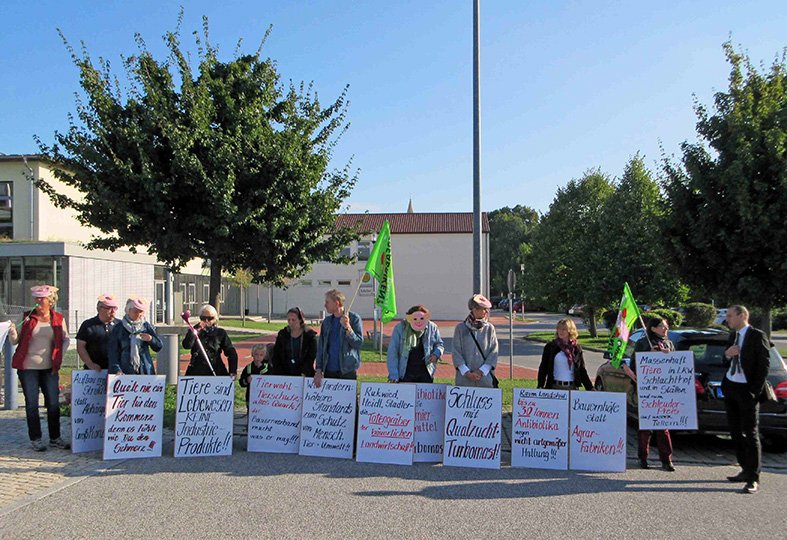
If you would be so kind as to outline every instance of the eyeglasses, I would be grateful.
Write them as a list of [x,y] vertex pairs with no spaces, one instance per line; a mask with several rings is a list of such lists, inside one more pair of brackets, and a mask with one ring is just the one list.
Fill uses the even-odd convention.
[[198,318],[202,321],[210,321],[214,320],[214,317],[212,316],[202,316],[202,315]]
[[103,305],[99,305],[100,310],[101,309],[104,309],[110,311],[117,311],[118,308],[116,307],[112,307]]

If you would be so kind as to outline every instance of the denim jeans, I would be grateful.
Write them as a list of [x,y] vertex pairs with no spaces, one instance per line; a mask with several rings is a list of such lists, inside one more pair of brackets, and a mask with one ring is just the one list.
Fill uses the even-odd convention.
[[39,389],[43,392],[47,413],[47,421],[50,441],[60,437],[59,385],[59,378],[57,374],[53,374],[51,369],[38,370],[34,369],[17,371],[22,387],[25,401],[26,416],[30,441],[41,439],[42,435],[38,408],[38,399]]

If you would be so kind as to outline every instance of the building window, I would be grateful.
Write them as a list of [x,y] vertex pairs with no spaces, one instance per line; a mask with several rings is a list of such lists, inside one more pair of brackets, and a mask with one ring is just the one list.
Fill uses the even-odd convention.
[[337,283],[338,286],[348,286],[348,288],[351,284],[351,280],[338,280]]
[[0,182],[0,238],[13,239],[13,182]]
[[192,283],[188,283],[188,300],[189,304],[195,304],[196,302],[196,284]]
[[210,288],[209,284],[203,284],[203,299],[206,304],[209,303],[210,299]]
[[312,280],[304,279],[305,280],[300,280],[299,285],[307,287],[312,287]]
[[369,258],[373,244],[371,241],[359,241],[357,251],[357,259],[360,261],[367,261]]
[[352,247],[348,246],[341,250],[340,255],[342,257],[350,257],[352,254],[351,248]]
[[318,285],[321,286],[326,286],[330,287],[332,285],[332,281],[330,280],[318,280]]

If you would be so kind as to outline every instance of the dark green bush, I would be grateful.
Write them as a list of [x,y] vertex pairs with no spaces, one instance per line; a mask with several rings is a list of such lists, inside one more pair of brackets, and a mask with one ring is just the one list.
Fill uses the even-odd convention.
[[609,330],[613,328],[617,320],[618,312],[617,310],[608,310],[603,312],[602,317],[603,322],[605,327]]
[[689,327],[706,327],[714,323],[717,311],[713,304],[697,303],[686,304],[683,325]]
[[676,311],[664,308],[665,309],[655,309],[641,315],[647,324],[648,319],[654,317],[660,317],[666,320],[670,328],[675,328],[681,326],[684,318],[682,314]]
[[783,309],[774,312],[772,318],[772,330],[783,330],[787,329],[787,309]]

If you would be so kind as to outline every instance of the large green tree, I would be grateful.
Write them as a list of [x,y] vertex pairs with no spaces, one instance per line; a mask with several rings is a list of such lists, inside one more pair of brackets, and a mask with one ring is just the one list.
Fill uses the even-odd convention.
[[357,180],[347,166],[341,170],[330,169],[332,150],[346,127],[346,88],[336,100],[323,107],[311,85],[282,85],[274,61],[261,57],[262,44],[254,54],[240,54],[240,43],[233,58],[224,62],[209,40],[207,18],[203,19],[203,32],[195,32],[196,66],[181,46],[179,28],[163,36],[170,55],[157,60],[137,34],[138,53],[123,60],[126,84],[122,87],[103,58],[95,65],[84,46],[77,52],[63,39],[79,72],[82,94],[77,97],[77,119],[71,118],[68,131],[55,133],[55,143],[49,146],[37,139],[42,153],[59,165],[55,177],[79,191],[79,197],[70,197],[41,184],[57,205],[74,209],[80,222],[101,232],[87,243],[88,248],[107,249],[141,246],[175,270],[197,257],[210,260],[210,298],[216,307],[222,273],[245,269],[264,282],[274,284],[307,271],[315,260],[340,260],[339,251],[357,236],[351,230],[335,230],[335,216]]
[[672,255],[682,277],[687,283],[717,297],[758,307],[765,313],[764,329],[770,332],[770,308],[787,303],[787,289],[784,285],[787,274],[787,95],[785,84],[785,49],[769,68],[753,66],[747,56],[727,42],[723,48],[731,68],[728,90],[715,93],[712,112],[696,102],[698,143],[682,143],[682,160],[676,164],[665,158],[664,166],[666,191],[669,198],[669,213],[665,228]]
[[645,166],[642,157],[636,154],[627,164],[623,175],[615,188],[615,192],[607,199],[601,218],[601,226],[604,242],[601,246],[609,259],[606,269],[607,275],[603,283],[611,299],[619,297],[624,283],[628,282],[637,301],[644,304],[659,305],[678,305],[686,299],[687,289],[681,282],[674,267],[672,258],[668,256],[661,229],[666,212],[666,204],[658,184],[651,173]]
[[507,275],[510,268],[518,273],[529,243],[531,234],[539,219],[538,213],[532,208],[521,205],[517,205],[512,208],[505,207],[489,212],[490,238],[490,265],[491,287],[494,292],[502,294],[507,292]]
[[609,302],[608,291],[612,285],[608,281],[609,258],[604,248],[605,240],[601,224],[601,216],[606,202],[615,190],[608,176],[597,170],[591,170],[578,180],[572,180],[563,188],[559,189],[547,212],[533,233],[530,251],[525,260],[524,286],[529,295],[537,296],[554,305],[584,304],[588,320],[590,335],[596,336],[596,318],[599,310]]

